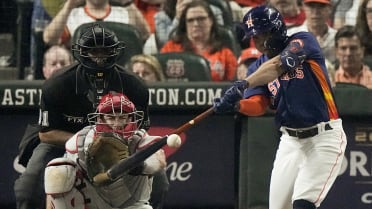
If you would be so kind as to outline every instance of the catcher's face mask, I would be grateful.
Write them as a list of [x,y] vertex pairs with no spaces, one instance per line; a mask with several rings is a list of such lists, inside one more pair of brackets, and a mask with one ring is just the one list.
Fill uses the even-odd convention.
[[100,120],[102,124],[106,124],[113,130],[117,131],[124,130],[127,125],[132,123],[135,121],[134,116],[132,113],[125,114],[121,113],[115,113],[111,114],[103,114],[101,119]]
[[97,108],[96,113],[89,114],[88,117],[89,122],[96,125],[96,130],[98,133],[103,132],[114,132],[119,134],[125,138],[131,137],[141,124],[143,119],[143,111],[137,111],[134,105],[125,95],[117,93],[109,93],[102,98]]

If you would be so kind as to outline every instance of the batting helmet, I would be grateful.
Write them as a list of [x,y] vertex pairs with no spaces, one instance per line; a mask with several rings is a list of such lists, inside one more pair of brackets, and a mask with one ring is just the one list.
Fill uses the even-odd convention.
[[275,51],[281,51],[284,47],[288,38],[287,35],[287,30],[282,16],[277,9],[273,7],[265,5],[261,5],[251,9],[244,15],[243,20],[244,28],[246,36],[250,38],[262,34],[266,34],[268,33],[272,35],[267,39],[264,44],[267,49]]

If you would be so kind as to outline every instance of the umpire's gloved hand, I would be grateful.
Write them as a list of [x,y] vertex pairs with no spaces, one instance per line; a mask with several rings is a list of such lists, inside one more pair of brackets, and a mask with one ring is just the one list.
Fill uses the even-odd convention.
[[[213,106],[214,112],[220,114],[234,112],[236,111],[236,103],[242,98],[244,89],[243,88],[239,88],[241,86],[236,86],[234,82],[234,85],[229,88],[224,94],[221,98],[218,98],[214,99],[214,103]],[[243,89],[243,91],[241,90],[242,89]]]

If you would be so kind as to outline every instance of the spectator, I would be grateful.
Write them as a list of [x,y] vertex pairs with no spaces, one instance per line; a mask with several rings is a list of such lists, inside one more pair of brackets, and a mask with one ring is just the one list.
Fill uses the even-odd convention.
[[[333,18],[332,23],[332,27],[337,30],[338,29],[345,25],[345,18],[346,14],[350,9],[353,5],[353,1],[347,0],[331,0],[331,1],[333,5],[332,18]],[[358,1],[360,0],[356,0]]]
[[304,9],[306,16],[306,20],[301,26],[293,27],[288,30],[288,35],[298,32],[303,31],[307,31],[312,33],[317,39],[320,45],[326,59],[328,59],[331,63],[335,63],[334,42],[334,37],[337,31],[328,25],[328,23],[330,20],[330,15],[332,10],[332,6],[330,0],[304,0]]
[[239,22],[240,22],[246,12],[248,12],[251,8],[265,3],[267,1],[265,0],[228,0],[233,13],[233,17],[234,21]]
[[335,79],[336,85],[338,82],[359,84],[367,87],[368,88],[372,89],[372,72],[368,66],[363,63],[364,53],[364,47],[362,44],[361,36],[357,32],[355,27],[347,25],[339,29],[335,37],[336,56],[339,62],[339,66],[335,74]]
[[120,6],[111,6],[108,0],[94,1],[96,0],[85,0],[86,4],[80,7],[82,0],[67,0],[62,8],[45,29],[43,36],[44,42],[49,45],[62,43],[68,47],[70,43],[70,39],[73,35],[75,30],[82,24],[97,21],[107,21],[120,22],[133,25],[137,27],[142,35],[144,42],[149,37],[150,33],[149,27],[143,16],[133,4],[126,7]]
[[351,25],[355,26],[357,19],[358,12],[358,8],[359,8],[362,1],[363,0],[353,0],[352,3],[353,1],[352,7],[346,12],[345,17],[345,24],[343,25]]
[[364,54],[364,60],[371,68],[372,64],[372,41],[371,43],[372,37],[372,0],[363,0],[360,7],[359,8],[358,12],[358,16],[356,24],[356,28],[361,36],[362,40],[362,45],[363,45],[365,49]]
[[162,3],[163,3],[167,0],[134,0],[134,2],[135,4],[142,14],[147,22],[150,28],[150,32],[153,33],[155,32],[155,28],[154,15],[159,11],[160,11]]
[[213,13],[208,4],[203,1],[193,1],[187,5],[180,16],[179,25],[176,29],[174,34],[161,50],[161,53],[170,52],[192,52],[202,56],[209,60],[211,69],[211,76],[213,81],[229,81],[234,80],[236,74],[237,60],[232,50],[223,44],[223,41],[218,29],[218,25],[214,17]]
[[[166,0],[162,6],[162,10],[155,14],[154,18],[155,22],[155,30],[157,41],[158,47],[160,48],[170,39],[170,35],[175,29],[178,25],[182,12],[187,4],[191,2],[197,0]],[[216,19],[218,24],[223,25],[224,22],[221,9],[211,4],[210,6]]]
[[337,7],[335,8],[334,21],[333,27],[337,30],[338,29],[345,25],[355,25],[357,20],[358,10],[359,7],[362,2],[362,0],[352,0],[354,1],[346,0],[334,0],[332,1],[336,1]]
[[[40,0],[34,0],[33,3],[32,14],[30,28],[31,33],[30,40],[30,61],[31,71],[26,75],[26,79],[30,80],[37,79],[44,79],[42,70],[43,62],[42,58],[46,48],[42,40],[42,34],[46,26],[48,25],[52,18],[52,16],[56,10],[55,8],[58,8],[57,4],[53,3],[55,5],[46,5]],[[51,4],[51,2],[47,2]]]
[[46,79],[50,78],[55,72],[65,66],[70,65],[73,61],[73,59],[71,53],[64,46],[54,45],[47,50],[44,55],[43,64],[43,69],[42,69],[45,80]]
[[165,79],[161,65],[157,59],[153,56],[152,55],[140,54],[141,55],[136,55],[131,58],[128,69],[129,68],[130,69],[136,74],[140,77],[147,82],[151,82],[164,81]]
[[250,65],[262,55],[262,53],[255,48],[253,47],[249,47],[251,48],[244,49],[241,54],[238,60],[237,74],[236,76],[237,80],[242,80],[247,77],[247,72],[249,65]]
[[284,21],[288,29],[292,27],[302,25],[304,22],[306,18],[304,11],[301,4],[300,4],[298,0],[267,0],[268,4],[269,4],[274,7],[277,8],[282,15],[284,19]]

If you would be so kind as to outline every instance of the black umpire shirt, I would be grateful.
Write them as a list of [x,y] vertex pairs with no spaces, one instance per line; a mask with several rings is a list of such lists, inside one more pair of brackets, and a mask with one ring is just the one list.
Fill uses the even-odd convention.
[[[87,114],[95,111],[95,107],[94,102],[99,103],[91,100],[88,95],[92,88],[89,82],[82,66],[76,63],[58,71],[56,75],[45,81],[42,87],[41,105],[40,108],[39,123],[42,127],[41,132],[46,132],[55,129],[62,130],[75,133],[88,125]],[[108,74],[109,78],[105,88],[105,92],[114,91],[125,94],[135,105],[137,110],[144,111],[144,117],[142,127],[147,129],[149,125],[148,105],[149,95],[148,89],[144,81],[133,73],[117,65]]]

